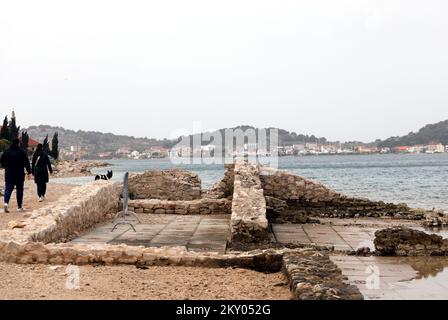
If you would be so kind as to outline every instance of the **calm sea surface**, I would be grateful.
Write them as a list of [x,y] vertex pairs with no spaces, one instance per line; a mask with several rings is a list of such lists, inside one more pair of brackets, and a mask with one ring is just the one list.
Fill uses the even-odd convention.
[[[342,155],[322,156],[280,157],[279,164],[280,168],[311,179],[320,181],[338,191],[353,196],[365,197],[374,200],[381,200],[397,203],[404,202],[414,207],[420,207],[429,209],[440,208],[448,211],[448,154],[407,154],[401,155],[386,154],[382,155]],[[164,169],[179,167],[197,172],[202,180],[203,188],[208,188],[215,182],[221,180],[224,170],[222,165],[189,165],[175,166],[168,160],[110,160],[114,174],[114,179],[121,179],[124,172],[141,172],[151,169]],[[64,183],[83,183],[92,181],[92,177],[73,178],[53,179],[53,182]],[[93,170],[94,173],[104,173],[110,168],[101,168]]]

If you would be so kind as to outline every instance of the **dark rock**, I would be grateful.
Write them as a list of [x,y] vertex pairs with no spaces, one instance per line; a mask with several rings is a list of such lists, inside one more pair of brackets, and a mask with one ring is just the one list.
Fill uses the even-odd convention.
[[374,242],[377,254],[382,255],[414,256],[435,255],[448,255],[448,240],[444,240],[441,236],[428,234],[424,232],[404,227],[394,227],[377,231],[375,234],[375,238]]

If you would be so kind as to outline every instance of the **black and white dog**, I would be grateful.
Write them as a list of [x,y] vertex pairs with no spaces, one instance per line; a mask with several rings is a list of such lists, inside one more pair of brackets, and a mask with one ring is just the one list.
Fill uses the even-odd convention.
[[109,180],[111,179],[113,175],[113,171],[108,171],[106,175],[96,175],[95,177],[95,181],[100,180]]

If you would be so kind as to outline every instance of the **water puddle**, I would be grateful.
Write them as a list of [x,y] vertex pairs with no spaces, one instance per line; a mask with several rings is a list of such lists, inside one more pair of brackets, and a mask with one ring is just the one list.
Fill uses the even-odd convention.
[[367,300],[373,300],[384,299],[389,300],[408,300],[415,299],[419,300],[434,299],[448,299],[448,257],[351,257],[337,256],[331,258],[341,269],[344,275],[348,276],[349,282],[357,286]]

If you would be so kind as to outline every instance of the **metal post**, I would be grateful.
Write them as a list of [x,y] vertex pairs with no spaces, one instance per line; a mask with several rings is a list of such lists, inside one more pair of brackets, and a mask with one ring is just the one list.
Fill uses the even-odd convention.
[[[132,229],[136,232],[136,230],[133,224],[129,221],[128,221],[126,217],[129,216],[128,206],[129,198],[128,184],[129,174],[127,171],[124,176],[123,185],[123,191],[122,195],[123,199],[123,210],[117,213],[114,219],[115,224],[112,230],[111,229],[112,232],[116,229],[118,225],[130,225]],[[142,223],[141,222],[139,218],[136,213],[132,212],[138,223]],[[121,218],[121,221],[117,221],[117,220]]]

